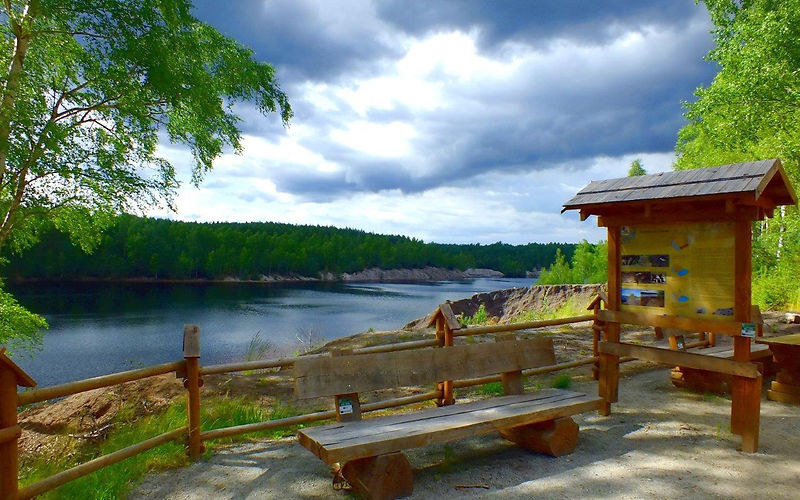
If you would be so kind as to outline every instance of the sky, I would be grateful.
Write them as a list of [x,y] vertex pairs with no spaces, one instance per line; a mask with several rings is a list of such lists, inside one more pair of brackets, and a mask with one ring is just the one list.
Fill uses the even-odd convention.
[[252,49],[256,59],[271,63],[295,113],[289,127],[283,127],[277,115],[263,116],[248,102],[235,106],[242,119],[243,153],[224,153],[198,189],[189,182],[191,159],[186,149],[165,142],[160,148],[185,180],[176,197],[177,212],[154,211],[151,215],[190,221],[266,221],[346,227],[384,234],[403,234],[434,243],[505,243],[599,241],[605,235],[592,219],[580,223],[576,212],[560,213],[562,205],[590,181],[625,176],[632,160],[640,158],[649,174],[671,169],[677,132],[684,123],[682,102],[692,100],[695,88],[711,83],[717,68],[703,58],[712,46],[711,25],[705,8],[691,0],[568,1],[246,0],[225,2],[195,0],[195,16]]

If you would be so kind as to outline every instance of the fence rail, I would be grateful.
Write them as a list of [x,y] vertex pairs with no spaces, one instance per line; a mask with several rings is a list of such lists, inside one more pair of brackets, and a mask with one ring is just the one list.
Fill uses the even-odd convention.
[[90,390],[118,385],[127,382],[139,380],[154,376],[177,371],[183,368],[185,361],[182,360],[153,366],[91,378],[24,392],[18,394],[18,406],[35,403],[88,391]]
[[[187,392],[187,425],[63,471],[18,490],[16,442],[22,431],[15,418],[10,422],[0,422],[0,462],[4,463],[0,471],[0,498],[29,498],[53,489],[68,482],[166,443],[178,440],[186,440],[190,458],[196,459],[202,451],[202,442],[217,439],[335,418],[335,410],[321,411],[286,418],[202,431],[200,427],[200,397],[199,389],[202,385],[202,376],[274,368],[288,368],[293,366],[295,358],[285,358],[203,366],[199,366],[199,328],[188,324],[184,331],[184,359],[168,363],[28,391],[16,392],[16,383],[13,388],[16,401],[1,401],[4,406],[10,402],[13,408],[169,373],[183,379]],[[485,334],[510,332],[583,322],[593,321],[594,347],[592,357],[523,371],[524,376],[539,375],[586,365],[594,365],[596,374],[598,361],[597,342],[601,328],[596,309],[593,314],[567,318],[452,329],[437,322],[436,338],[364,347],[353,349],[352,354],[368,354],[453,345],[453,338]],[[397,398],[361,404],[361,412],[369,412],[434,400],[441,404],[452,403],[452,390],[501,380],[500,374],[493,376],[443,382],[437,390]],[[13,449],[14,457],[6,461],[2,453],[11,454]],[[634,358],[621,358],[620,363]],[[4,367],[0,363],[0,376]]]

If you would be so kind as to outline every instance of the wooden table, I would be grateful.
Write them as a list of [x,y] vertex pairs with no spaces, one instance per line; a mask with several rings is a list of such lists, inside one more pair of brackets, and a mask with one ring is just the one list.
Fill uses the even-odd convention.
[[800,404],[800,333],[782,336],[761,338],[755,342],[769,345],[779,370],[776,376],[776,380],[771,383],[771,387],[767,394],[768,399],[781,402]]

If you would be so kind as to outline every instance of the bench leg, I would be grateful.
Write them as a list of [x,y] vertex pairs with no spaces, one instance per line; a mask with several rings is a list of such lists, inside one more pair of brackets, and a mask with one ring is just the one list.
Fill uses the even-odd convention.
[[354,460],[346,463],[341,470],[342,474],[358,495],[370,500],[386,500],[400,498],[408,496],[413,492],[413,473],[410,465],[405,455],[401,451],[388,454]]
[[500,434],[505,438],[527,449],[556,457],[571,453],[577,444],[579,427],[570,416],[553,420],[523,426],[500,430]]

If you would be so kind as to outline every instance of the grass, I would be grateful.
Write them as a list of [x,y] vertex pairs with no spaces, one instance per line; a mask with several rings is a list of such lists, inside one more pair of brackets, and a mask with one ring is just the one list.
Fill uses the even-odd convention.
[[479,393],[483,395],[504,395],[503,387],[501,382],[490,382],[480,386]]
[[[98,444],[87,443],[76,445],[72,452],[65,456],[42,456],[26,464],[21,468],[22,478],[21,485],[28,485],[81,463],[140,442],[160,434],[186,425],[185,405],[176,403],[160,414],[142,417],[131,423],[117,423],[115,428],[104,441]],[[78,498],[115,499],[125,495],[149,472],[187,464],[186,451],[184,445],[178,442],[171,442],[158,447],[68,483],[55,490],[45,494],[39,498]]]
[[[77,443],[69,452],[52,456],[40,456],[21,465],[21,486],[31,484],[74,466],[186,425],[185,403],[180,399],[159,413],[133,419],[134,409],[125,408],[115,417],[114,428],[101,443]],[[68,499],[79,498],[112,499],[123,497],[133,489],[145,475],[152,472],[188,464],[184,442],[178,440],[158,447],[68,483],[42,496],[48,499]],[[243,397],[233,398],[218,396],[204,397],[202,404],[202,429],[206,430],[291,417],[302,413],[292,405],[279,401],[270,406]],[[227,438],[206,442],[207,454],[223,443],[253,439],[257,437],[281,438],[294,433],[297,427],[274,429],[238,437]]]
[[555,308],[550,307],[547,302],[540,308],[525,311],[515,318],[514,322],[540,321],[545,320],[565,318],[578,316],[586,314],[586,306],[584,298],[572,296],[567,299],[563,304]]

